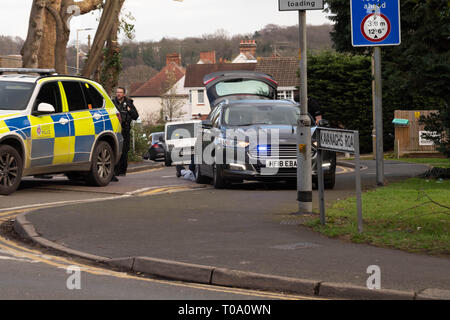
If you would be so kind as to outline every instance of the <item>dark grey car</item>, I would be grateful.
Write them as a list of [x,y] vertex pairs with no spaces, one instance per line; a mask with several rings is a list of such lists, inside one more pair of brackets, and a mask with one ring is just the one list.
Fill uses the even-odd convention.
[[[280,180],[295,182],[297,178],[297,141],[296,126],[300,111],[298,103],[288,100],[273,100],[277,95],[277,84],[271,77],[265,74],[250,72],[227,72],[207,75],[204,80],[212,110],[207,119],[203,123],[202,136],[198,139],[195,152],[196,158],[196,174],[197,182],[204,183],[211,179],[215,188],[223,188],[229,183],[247,180],[276,181]],[[323,166],[326,188],[333,188],[335,183],[336,155],[332,152],[325,152]],[[313,143],[312,151],[313,179],[317,179],[316,152],[314,145],[315,121],[311,118],[313,125],[312,129]]]

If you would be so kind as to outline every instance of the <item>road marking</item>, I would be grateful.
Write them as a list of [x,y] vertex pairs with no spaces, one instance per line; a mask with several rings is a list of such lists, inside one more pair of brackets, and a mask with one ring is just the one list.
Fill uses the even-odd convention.
[[43,263],[61,269],[65,269],[71,265],[78,265],[82,271],[91,274],[103,276],[109,276],[122,279],[145,281],[151,283],[155,283],[173,286],[184,287],[209,291],[219,292],[261,297],[265,298],[285,300],[327,300],[322,298],[301,296],[302,295],[285,294],[273,292],[265,292],[253,290],[216,286],[212,285],[189,283],[173,281],[144,278],[131,275],[122,272],[118,272],[106,269],[101,269],[97,267],[81,264],[62,257],[43,255],[37,251],[22,247],[10,241],[0,237],[0,247],[17,256],[24,258],[24,257],[34,260],[32,261]]
[[127,173],[127,175],[133,175],[145,173],[152,172],[160,171],[166,168],[163,167],[161,168],[156,168],[142,171]]

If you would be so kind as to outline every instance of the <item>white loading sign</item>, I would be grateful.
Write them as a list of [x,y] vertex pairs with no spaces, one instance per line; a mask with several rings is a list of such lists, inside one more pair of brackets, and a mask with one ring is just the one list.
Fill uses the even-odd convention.
[[361,24],[361,30],[364,37],[368,40],[372,42],[377,42],[382,41],[387,38],[391,30],[391,25],[389,19],[384,15],[376,11],[376,12],[368,15],[364,18]]

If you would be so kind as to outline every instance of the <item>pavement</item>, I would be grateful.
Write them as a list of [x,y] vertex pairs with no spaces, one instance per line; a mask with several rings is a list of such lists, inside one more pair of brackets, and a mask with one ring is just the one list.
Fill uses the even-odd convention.
[[[159,188],[113,200],[73,204],[37,210],[16,218],[16,229],[22,235],[32,239],[44,246],[53,248],[130,271],[148,273],[166,278],[227,286],[291,292],[337,298],[376,299],[450,298],[450,259],[406,253],[401,251],[351,243],[322,236],[301,225],[301,216],[294,215],[297,209],[295,198],[296,191],[282,184],[248,183],[234,186],[227,190],[216,190],[206,186],[202,188],[182,180],[178,180],[186,189]],[[425,166],[386,160],[385,167],[387,181],[394,181],[419,175],[429,168]],[[345,172],[338,176],[335,190],[327,191],[325,196],[328,204],[354,194],[354,174]],[[382,290],[368,290],[365,285],[368,278],[367,268],[373,265],[380,266]],[[363,190],[375,187],[375,161],[363,161],[365,168],[362,172]],[[167,175],[169,168],[153,174]],[[317,204],[317,191],[313,200]]]

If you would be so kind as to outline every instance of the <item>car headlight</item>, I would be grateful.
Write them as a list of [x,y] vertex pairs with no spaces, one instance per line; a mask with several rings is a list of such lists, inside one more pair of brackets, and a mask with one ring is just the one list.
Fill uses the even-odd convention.
[[250,143],[246,141],[242,141],[229,139],[219,138],[218,140],[220,144],[224,147],[235,147],[244,148],[248,147]]

